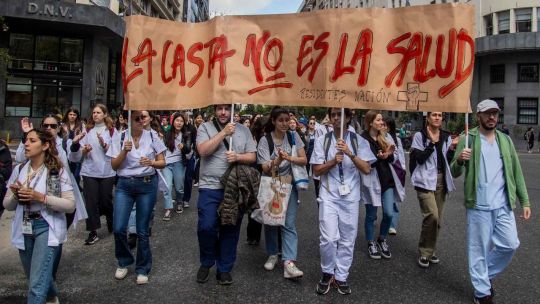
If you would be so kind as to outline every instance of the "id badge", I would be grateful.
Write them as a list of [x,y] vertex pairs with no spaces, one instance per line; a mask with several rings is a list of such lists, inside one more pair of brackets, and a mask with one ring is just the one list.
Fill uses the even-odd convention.
[[344,196],[349,194],[350,193],[350,189],[348,185],[340,185],[338,189],[340,196]]
[[33,233],[32,226],[32,222],[29,220],[24,220],[22,226],[22,233],[28,235],[32,235]]

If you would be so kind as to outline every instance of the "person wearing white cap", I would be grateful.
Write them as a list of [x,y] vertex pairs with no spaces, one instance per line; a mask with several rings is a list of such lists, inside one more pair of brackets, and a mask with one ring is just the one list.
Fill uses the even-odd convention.
[[531,212],[529,199],[520,163],[513,143],[508,135],[496,130],[500,108],[494,100],[484,100],[477,105],[477,116],[479,127],[471,129],[468,135],[471,148],[465,146],[465,136],[461,136],[454,158],[451,163],[451,171],[454,179],[465,173],[465,204],[467,215],[467,238],[469,271],[474,289],[474,303],[493,303],[494,294],[492,280],[507,267],[520,243],[517,234],[516,224],[513,210],[516,206],[515,202],[517,197],[523,209],[522,218],[526,220],[530,218]]

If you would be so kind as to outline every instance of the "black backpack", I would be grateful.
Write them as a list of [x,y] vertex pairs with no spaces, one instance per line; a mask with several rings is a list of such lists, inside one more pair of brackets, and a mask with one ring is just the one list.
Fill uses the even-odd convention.
[[[265,133],[265,137],[267,141],[270,155],[271,155],[274,150],[274,144],[273,139],[271,135],[271,133]],[[293,134],[289,131],[287,131],[286,134],[287,136],[287,140],[290,146],[292,147],[293,140],[292,135]]]

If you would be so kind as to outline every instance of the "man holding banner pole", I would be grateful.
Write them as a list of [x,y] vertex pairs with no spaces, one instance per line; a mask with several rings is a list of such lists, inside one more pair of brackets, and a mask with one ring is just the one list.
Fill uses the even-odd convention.
[[519,160],[513,144],[509,136],[496,130],[500,108],[494,100],[484,100],[477,105],[477,118],[480,126],[469,131],[459,141],[454,158],[451,164],[452,175],[456,178],[465,173],[465,203],[467,218],[467,238],[469,271],[474,289],[474,303],[494,303],[494,294],[492,282],[509,264],[520,243],[518,238],[515,218],[513,210],[516,206],[516,197],[520,201],[523,211],[522,218],[527,221],[531,215],[530,203],[524,178]]
[[214,105],[215,115],[214,119],[203,124],[199,128],[197,134],[197,148],[201,158],[200,163],[199,195],[197,204],[198,210],[198,235],[201,265],[197,274],[197,282],[204,283],[208,281],[210,268],[217,264],[217,272],[216,277],[220,285],[230,285],[233,281],[231,273],[236,257],[237,243],[238,243],[242,218],[242,213],[239,213],[236,225],[220,225],[218,213],[218,208],[224,197],[224,190],[219,179],[224,175],[229,165],[236,162],[246,164],[255,163],[257,150],[249,130],[241,124],[231,122],[232,112],[232,106],[228,104]]
[[333,283],[339,292],[345,295],[351,293],[351,289],[347,281],[349,270],[352,264],[354,248],[358,227],[360,196],[360,171],[367,175],[370,171],[371,165],[376,159],[369,147],[369,143],[354,132],[348,131],[342,132],[348,126],[351,119],[351,113],[350,109],[329,108],[328,113],[334,129],[316,140],[313,154],[310,162],[313,166],[314,175],[320,176],[321,190],[318,198],[319,206],[320,249],[322,276],[316,288],[317,293],[322,295],[328,293]]

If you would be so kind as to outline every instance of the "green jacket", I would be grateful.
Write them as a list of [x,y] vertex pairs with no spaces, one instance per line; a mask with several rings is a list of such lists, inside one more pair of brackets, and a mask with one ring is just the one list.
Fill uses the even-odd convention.
[[[502,156],[506,188],[506,192],[508,196],[508,201],[513,210],[516,206],[516,197],[519,198],[522,207],[529,207],[530,204],[525,182],[520,163],[513,143],[508,135],[496,130],[496,139]],[[478,186],[478,176],[480,168],[481,144],[478,128],[474,128],[469,131],[469,144],[471,145],[472,153],[471,159],[462,166],[458,164],[457,160],[462,151],[465,147],[465,136],[462,134],[457,146],[455,155],[450,165],[452,175],[455,179],[465,172],[465,208],[476,208],[476,193]]]

